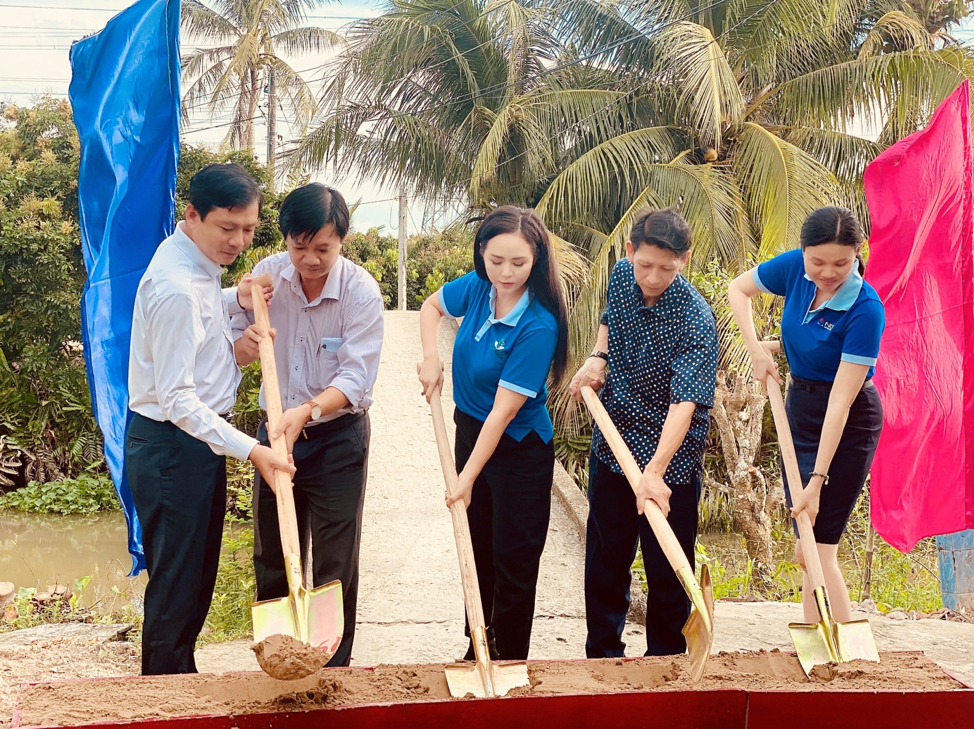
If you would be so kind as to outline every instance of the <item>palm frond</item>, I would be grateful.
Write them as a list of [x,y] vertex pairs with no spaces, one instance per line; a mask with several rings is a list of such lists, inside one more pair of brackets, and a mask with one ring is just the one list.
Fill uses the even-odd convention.
[[[645,128],[612,137],[584,154],[565,168],[549,186],[537,207],[547,218],[560,224],[592,219],[592,211],[606,209],[610,195],[617,195],[620,189],[635,190],[645,187],[641,172],[656,164],[673,159],[686,141],[682,130],[670,126]],[[618,180],[617,186],[609,183],[613,180]]]
[[913,14],[908,14],[902,10],[890,11],[882,16],[870,30],[863,41],[858,54],[860,58],[879,54],[885,51],[889,45],[896,50],[930,50],[932,46],[931,38],[922,22]]
[[796,245],[805,219],[816,208],[835,201],[836,180],[831,171],[810,155],[757,124],[746,122],[739,136],[735,152],[735,165],[738,171],[738,180],[758,231],[760,243],[756,260],[764,260]]
[[743,115],[745,104],[736,76],[720,46],[709,29],[696,23],[682,22],[667,28],[660,33],[658,40],[661,51],[661,68],[679,91],[679,102],[685,115],[698,135],[701,143],[719,150],[725,128],[738,122]]
[[318,27],[303,27],[299,28],[291,28],[276,34],[270,38],[274,46],[289,54],[321,53],[341,48],[345,45],[344,37],[334,32]]

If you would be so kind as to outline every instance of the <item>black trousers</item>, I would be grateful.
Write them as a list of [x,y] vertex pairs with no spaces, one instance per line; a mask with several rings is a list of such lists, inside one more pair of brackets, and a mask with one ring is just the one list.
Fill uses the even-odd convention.
[[[821,489],[820,508],[813,531],[817,543],[834,545],[838,544],[868,475],[883,427],[883,410],[878,390],[869,382],[859,391],[850,408],[846,424],[829,468],[829,482]],[[786,403],[786,411],[793,438],[803,485],[808,483],[816,461],[832,383],[806,380],[792,376]],[[792,504],[790,490],[786,487],[786,498],[789,509]],[[797,524],[793,521],[793,528],[797,537]]]
[[[641,545],[648,587],[646,626],[647,647],[645,655],[674,655],[686,652],[686,641],[681,631],[690,613],[691,604],[679,580],[669,564],[645,516],[638,514],[635,495],[626,477],[612,471],[593,451],[590,456],[589,505],[586,542],[585,593],[587,630],[586,653],[588,658],[623,657],[626,649],[622,637],[630,602],[631,566],[636,554],[637,540]],[[672,490],[668,520],[691,565],[695,564],[694,545],[696,540],[701,479],[697,474],[690,484],[667,484]]]
[[[470,505],[467,511],[485,620],[488,626],[492,657],[507,660],[526,659],[529,651],[540,562],[548,530],[554,462],[554,442],[545,443],[535,431],[519,442],[505,433],[474,485]],[[454,419],[457,427],[455,452],[458,472],[466,465],[483,425],[481,421],[456,409]],[[470,644],[465,659],[475,658]]]
[[226,459],[213,453],[205,443],[189,435],[170,422],[158,422],[135,414],[128,428],[126,442],[126,472],[140,523],[149,579],[146,587],[142,644],[142,671],[144,675],[195,673],[194,647],[209,610],[217,574],[226,506]]
[[[308,429],[294,444],[294,495],[303,564],[310,539],[314,587],[336,580],[342,583],[344,618],[343,636],[337,652],[329,662],[328,666],[349,666],[355,634],[359,568],[359,555],[370,437],[370,421],[367,413],[346,415]],[[255,479],[254,515],[255,521],[255,542],[254,559],[258,601],[288,596],[288,589],[275,495],[258,473]],[[259,427],[257,437],[264,445],[269,443],[265,423]]]

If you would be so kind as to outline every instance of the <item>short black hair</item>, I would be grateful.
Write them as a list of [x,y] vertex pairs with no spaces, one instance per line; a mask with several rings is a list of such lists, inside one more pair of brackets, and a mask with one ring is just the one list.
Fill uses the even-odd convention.
[[233,163],[207,165],[197,172],[191,179],[188,193],[189,201],[204,220],[213,208],[226,208],[247,207],[257,202],[259,208],[263,201],[263,196],[257,183],[245,168]]
[[285,239],[291,236],[297,239],[303,237],[312,238],[328,224],[332,224],[340,239],[344,240],[349,230],[350,213],[346,201],[340,192],[320,183],[312,183],[295,189],[289,193],[282,204],[279,215],[279,227]]
[[683,256],[690,250],[691,242],[691,231],[687,223],[681,215],[672,208],[660,209],[645,209],[638,214],[632,228],[630,240],[634,251],[644,244],[650,244],[671,252],[679,256]]

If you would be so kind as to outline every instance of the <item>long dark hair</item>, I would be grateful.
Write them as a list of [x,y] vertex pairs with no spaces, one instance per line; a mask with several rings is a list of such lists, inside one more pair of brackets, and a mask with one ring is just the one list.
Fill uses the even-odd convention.
[[553,245],[548,231],[543,221],[533,210],[509,206],[502,206],[493,211],[483,220],[476,234],[474,252],[475,270],[481,279],[489,281],[483,257],[487,243],[494,237],[504,234],[517,234],[522,236],[533,249],[534,259],[527,284],[533,295],[545,309],[555,316],[558,327],[558,338],[552,368],[553,380],[556,385],[564,376],[568,358],[568,318],[567,309],[555,259]]
[[856,248],[859,274],[863,275],[865,266],[860,252],[863,241],[863,236],[860,224],[853,212],[847,208],[838,206],[826,206],[815,210],[805,219],[800,236],[800,245],[802,250],[824,244],[835,243]]

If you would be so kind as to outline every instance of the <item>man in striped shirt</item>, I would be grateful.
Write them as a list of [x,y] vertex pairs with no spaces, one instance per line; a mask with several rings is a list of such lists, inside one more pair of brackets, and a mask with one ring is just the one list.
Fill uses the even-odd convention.
[[[349,665],[354,637],[359,570],[359,550],[370,438],[368,411],[377,374],[383,331],[383,300],[377,283],[367,271],[341,256],[342,242],[349,229],[349,209],[340,192],[315,182],[292,191],[282,204],[279,220],[288,251],[264,258],[254,269],[254,276],[269,272],[274,284],[274,306],[269,310],[284,414],[279,431],[285,434],[295,464],[294,494],[302,547],[311,542],[314,582],[316,586],[338,579],[342,583],[345,625],[341,644],[328,666]],[[258,601],[287,596],[288,592],[275,497],[268,483],[257,474],[254,503],[256,533],[254,558]],[[237,361],[243,366],[258,359],[261,334],[254,329],[252,311],[235,315],[233,324]],[[265,422],[257,432],[260,442],[269,443]]]

